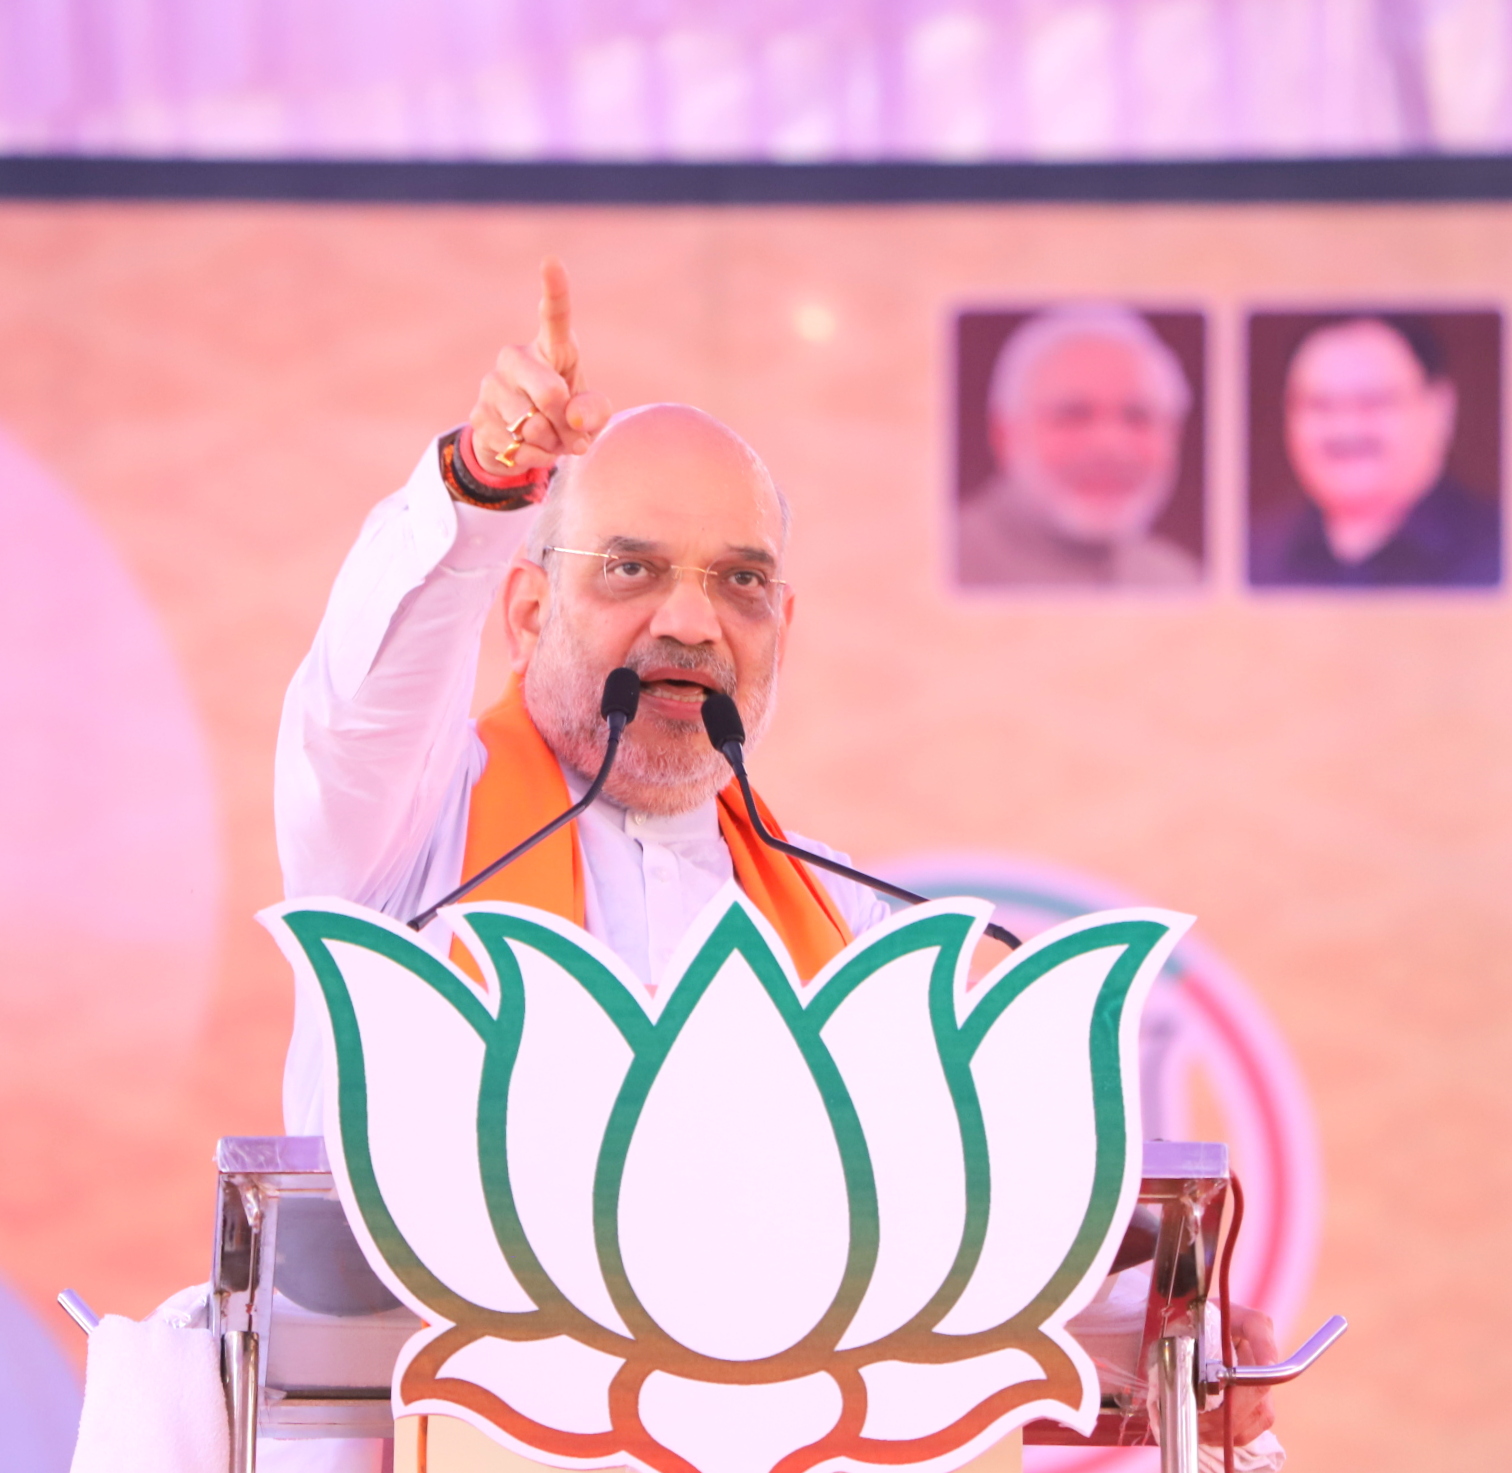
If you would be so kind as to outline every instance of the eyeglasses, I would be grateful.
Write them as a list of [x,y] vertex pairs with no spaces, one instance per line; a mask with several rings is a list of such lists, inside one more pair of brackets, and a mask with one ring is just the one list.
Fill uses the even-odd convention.
[[601,560],[603,585],[609,597],[619,602],[652,601],[666,597],[684,572],[700,575],[702,593],[715,605],[749,618],[769,618],[777,613],[785,580],[775,578],[760,567],[738,562],[701,568],[673,564],[664,559],[645,554],[623,554],[588,551],[558,546],[545,546],[542,553],[561,553]]

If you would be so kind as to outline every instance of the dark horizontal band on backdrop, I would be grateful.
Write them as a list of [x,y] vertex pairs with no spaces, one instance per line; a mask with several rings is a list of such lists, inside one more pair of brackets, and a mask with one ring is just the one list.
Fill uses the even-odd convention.
[[42,200],[138,200],[571,205],[850,205],[1019,202],[1208,203],[1512,200],[1512,155],[1422,155],[1389,157],[1044,163],[943,163],[904,161],[849,163],[690,162],[289,160],[0,155],[0,198]]

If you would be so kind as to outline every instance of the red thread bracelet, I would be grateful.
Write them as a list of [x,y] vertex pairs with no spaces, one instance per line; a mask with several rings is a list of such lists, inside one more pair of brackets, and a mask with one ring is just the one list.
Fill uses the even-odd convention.
[[457,500],[492,510],[517,510],[537,503],[544,497],[551,473],[545,468],[527,470],[508,478],[474,475],[461,451],[462,440],[465,430],[459,429],[443,435],[437,444],[442,478],[450,494]]
[[479,483],[491,490],[512,490],[543,478],[543,473],[538,467],[502,474],[485,470],[480,464],[473,445],[473,430],[470,424],[461,428],[458,444],[461,461],[468,474]]

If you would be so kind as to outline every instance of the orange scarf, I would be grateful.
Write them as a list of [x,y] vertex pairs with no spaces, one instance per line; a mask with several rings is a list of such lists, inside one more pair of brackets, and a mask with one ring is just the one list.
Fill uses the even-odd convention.
[[[475,874],[566,808],[571,800],[559,764],[530,719],[516,681],[511,681],[502,699],[479,720],[478,731],[488,751],[487,767],[472,790],[462,875]],[[734,781],[718,795],[718,826],[731,854],[736,881],[782,938],[803,981],[810,979],[852,939],[849,928],[826,889],[802,862],[763,845],[751,824]],[[467,900],[505,900],[549,911],[585,925],[585,873],[575,823],[562,829],[468,895]],[[470,957],[455,943],[452,958],[475,978],[479,975]],[[784,834],[758,796],[758,810],[768,831],[781,838]]]

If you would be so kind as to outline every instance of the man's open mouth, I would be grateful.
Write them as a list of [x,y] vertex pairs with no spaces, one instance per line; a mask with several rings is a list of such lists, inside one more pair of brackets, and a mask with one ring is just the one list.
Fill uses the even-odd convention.
[[708,693],[709,687],[694,680],[667,678],[643,682],[642,693],[656,697],[696,704],[701,704]]

